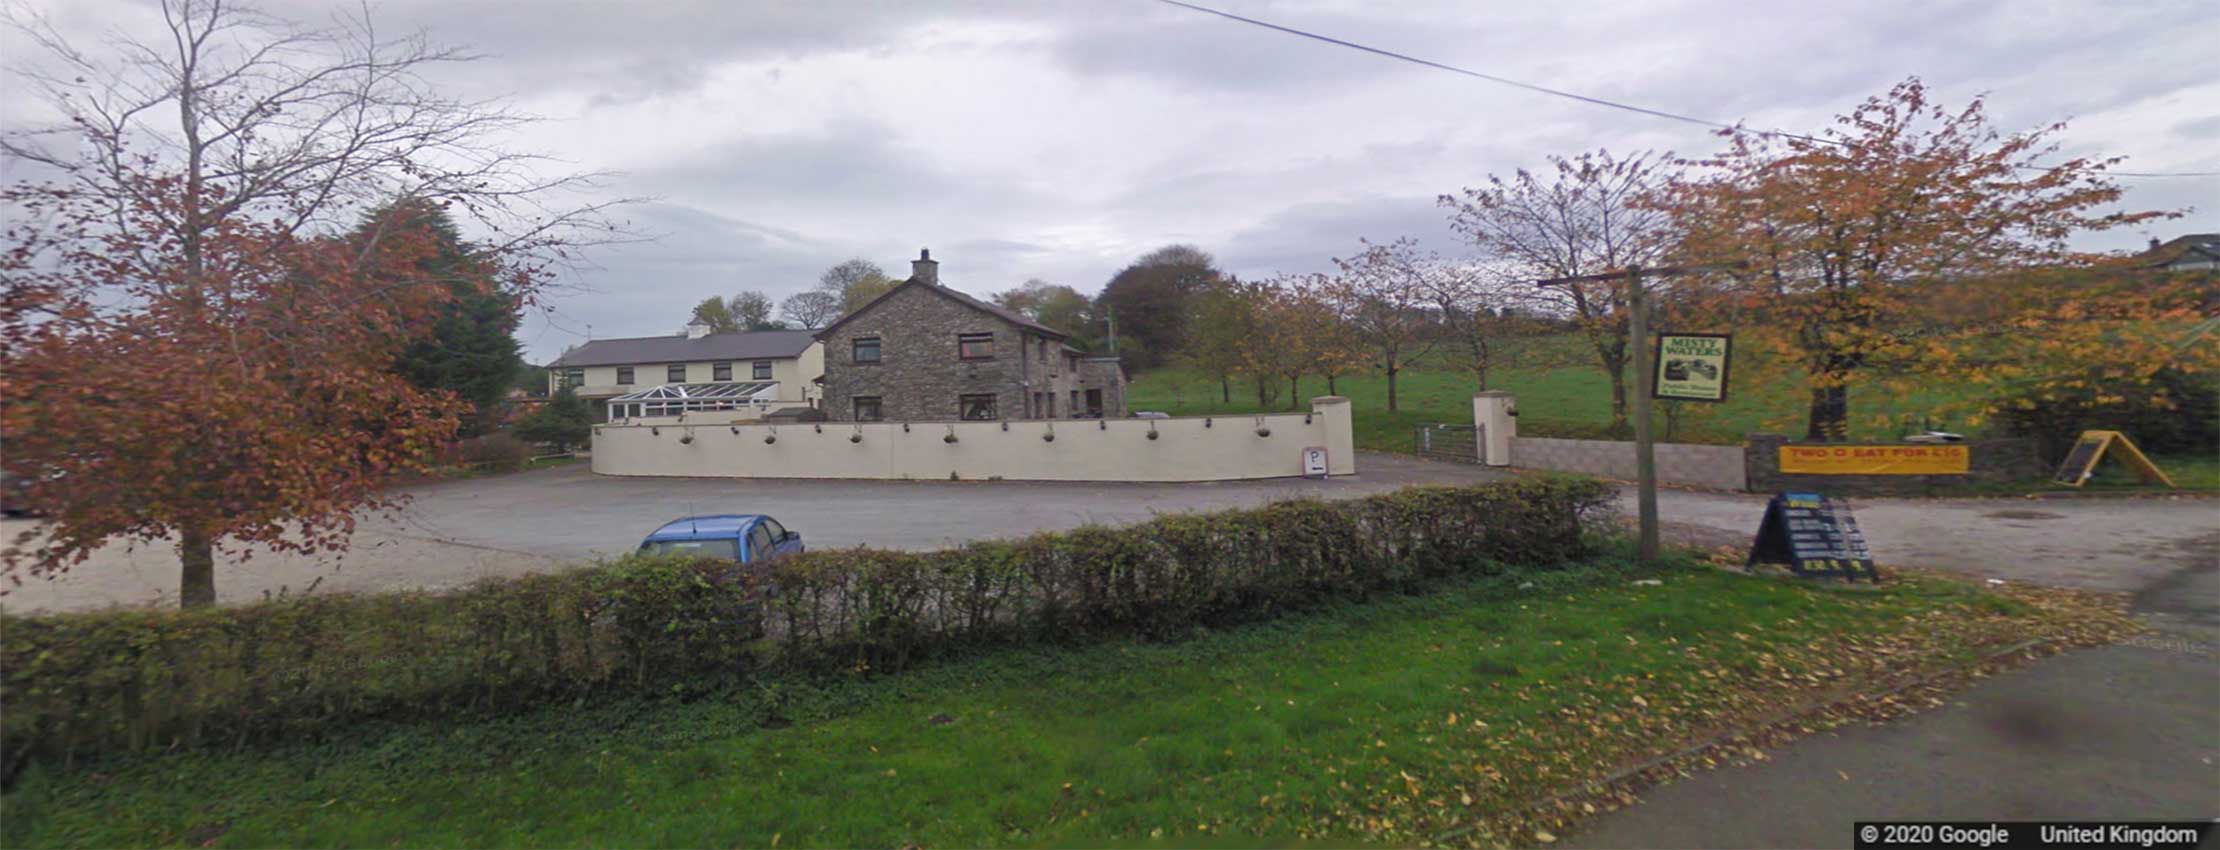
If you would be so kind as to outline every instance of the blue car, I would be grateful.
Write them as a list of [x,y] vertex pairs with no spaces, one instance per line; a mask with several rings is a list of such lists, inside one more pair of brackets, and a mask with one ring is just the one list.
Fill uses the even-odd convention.
[[758,514],[724,514],[681,518],[665,524],[649,535],[638,547],[641,553],[678,553],[733,560],[743,564],[757,563],[776,555],[802,552],[804,548],[800,534],[787,529],[772,517]]

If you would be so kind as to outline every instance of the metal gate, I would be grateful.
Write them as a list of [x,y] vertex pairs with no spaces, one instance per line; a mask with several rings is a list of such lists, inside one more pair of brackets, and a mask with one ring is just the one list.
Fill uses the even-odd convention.
[[1482,429],[1475,425],[1434,423],[1418,425],[1414,432],[1414,453],[1424,457],[1470,463],[1482,463],[1478,448],[1481,443]]

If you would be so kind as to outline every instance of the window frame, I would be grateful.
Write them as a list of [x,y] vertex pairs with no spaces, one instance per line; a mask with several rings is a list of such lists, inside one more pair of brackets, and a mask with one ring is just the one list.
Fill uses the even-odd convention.
[[[875,365],[884,361],[884,343],[882,338],[876,335],[855,337],[851,339],[851,357],[850,364],[855,365]],[[869,347],[873,355],[867,359],[859,355],[865,343],[869,343]]]
[[567,367],[562,371],[558,386],[575,389],[584,387],[586,371],[583,367]]
[[616,368],[616,384],[620,386],[629,386],[635,384],[635,374],[634,367],[630,366],[620,366]]
[[666,384],[682,384],[687,382],[687,364],[679,363],[666,365]]
[[777,541],[772,538],[768,530],[763,523],[759,521],[751,526],[747,534],[747,553],[749,562],[772,555]]
[[[978,332],[974,333],[957,333],[957,351],[960,361],[991,361],[995,359],[995,334],[991,332]],[[985,344],[985,351],[981,354],[972,353],[970,346],[981,343]]]
[[[999,393],[963,393],[958,395],[958,420],[963,421],[999,421]],[[972,406],[983,402],[985,408],[983,416],[974,416]]]
[[[851,396],[851,415],[855,422],[875,422],[884,421],[884,415],[883,396],[873,395],[869,396]],[[872,416],[866,419],[862,414],[861,403],[868,401],[872,409]]]
[[712,362],[712,382],[727,382],[732,381],[732,362],[728,361]]
[[758,360],[752,362],[751,369],[752,380],[759,381],[767,381],[772,379],[774,365],[772,360]]

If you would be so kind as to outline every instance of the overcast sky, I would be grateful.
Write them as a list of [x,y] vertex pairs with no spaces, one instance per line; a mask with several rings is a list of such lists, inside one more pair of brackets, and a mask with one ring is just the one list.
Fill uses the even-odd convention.
[[[778,299],[808,287],[826,266],[859,255],[902,277],[920,246],[932,248],[946,283],[983,296],[1037,277],[1092,292],[1133,257],[1169,242],[1195,243],[1243,277],[1318,270],[1365,238],[1417,237],[1446,254],[1459,250],[1435,196],[1578,150],[1710,152],[1719,142],[1698,128],[1459,77],[1143,0],[1023,3],[385,0],[372,8],[386,27],[420,27],[489,55],[446,81],[468,95],[502,94],[547,120],[519,142],[589,169],[617,171],[610,194],[654,197],[625,216],[659,240],[607,252],[520,335],[537,363],[586,338],[670,333],[701,298],[757,288]],[[2220,53],[2213,46],[2212,3],[1899,0],[1818,3],[1687,0],[1396,3],[1221,0],[1220,8],[1507,77],[1706,118],[1806,131],[1916,73],[1948,104],[1985,92],[2005,129],[2070,118],[2066,154],[2129,155],[2126,171],[2220,171]],[[2220,178],[2128,180],[2130,207],[2198,209],[2185,218],[2089,241],[2089,248],[2128,248],[2151,236],[2220,231]],[[40,0],[62,29],[85,33],[146,18],[146,4],[127,0]],[[270,9],[306,21],[329,13],[320,3],[271,4]]]

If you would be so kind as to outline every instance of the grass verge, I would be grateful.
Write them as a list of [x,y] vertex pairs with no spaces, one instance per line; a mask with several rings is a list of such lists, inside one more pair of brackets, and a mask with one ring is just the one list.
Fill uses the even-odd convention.
[[116,760],[67,774],[28,773],[6,799],[0,834],[9,846],[609,845],[892,846],[1179,844],[1305,840],[1410,844],[1448,833],[1472,845],[1531,840],[1520,828],[1533,803],[1820,693],[1854,692],[2040,637],[2072,643],[2105,640],[2127,626],[2107,602],[2069,594],[1987,590],[1916,575],[1877,589],[1732,575],[1683,560],[1656,570],[1605,560],[1534,578],[1481,579],[1168,642],[986,652],[886,678],[770,683],[710,700],[597,703],[479,723],[366,729],[357,739],[324,745]]

